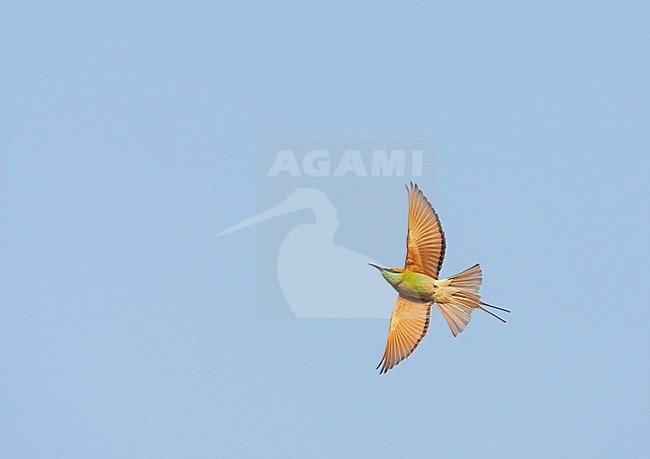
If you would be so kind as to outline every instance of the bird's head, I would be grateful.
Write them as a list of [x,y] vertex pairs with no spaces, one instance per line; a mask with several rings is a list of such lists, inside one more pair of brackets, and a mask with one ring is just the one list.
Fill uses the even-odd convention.
[[403,279],[402,278],[403,269],[395,268],[385,268],[371,263],[367,263],[371,266],[379,270],[384,278],[394,287],[395,287],[401,283]]

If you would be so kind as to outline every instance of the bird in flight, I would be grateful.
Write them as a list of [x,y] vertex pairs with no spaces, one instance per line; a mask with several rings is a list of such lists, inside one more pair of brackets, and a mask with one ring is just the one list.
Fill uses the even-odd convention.
[[407,187],[409,201],[406,261],[404,268],[386,268],[368,263],[378,269],[386,280],[398,293],[396,304],[391,317],[387,342],[383,357],[378,366],[382,375],[410,356],[427,333],[432,304],[435,304],[455,336],[464,331],[471,319],[471,313],[479,308],[505,323],[505,320],[488,310],[483,306],[509,313],[511,311],[482,302],[479,292],[482,281],[482,273],[479,263],[449,278],[439,279],[438,276],[443,263],[446,245],[445,238],[438,215],[417,185],[411,182]]

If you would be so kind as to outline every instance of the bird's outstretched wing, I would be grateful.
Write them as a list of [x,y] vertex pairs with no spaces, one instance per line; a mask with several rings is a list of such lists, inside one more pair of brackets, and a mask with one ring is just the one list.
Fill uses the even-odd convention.
[[444,259],[446,242],[438,215],[417,185],[411,183],[407,188],[409,200],[408,227],[406,244],[407,250],[405,265],[405,269],[430,276],[437,280]]
[[383,357],[377,368],[381,367],[380,374],[385,373],[392,368],[411,355],[427,332],[429,324],[431,307],[431,303],[420,303],[412,302],[398,295],[396,304],[391,317],[387,343]]

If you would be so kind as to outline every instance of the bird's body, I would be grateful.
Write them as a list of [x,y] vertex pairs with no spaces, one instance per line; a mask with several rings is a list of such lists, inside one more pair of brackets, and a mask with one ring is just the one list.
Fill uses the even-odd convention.
[[426,334],[429,324],[431,305],[435,303],[455,336],[464,331],[471,319],[471,314],[475,309],[480,309],[506,322],[481,306],[485,306],[508,312],[507,310],[481,302],[479,291],[482,281],[481,267],[477,264],[462,272],[448,278],[437,279],[444,258],[446,242],[438,216],[417,185],[412,184],[407,188],[409,195],[409,207],[407,241],[407,254],[404,268],[385,268],[372,264],[398,293],[397,301],[391,318],[388,339],[383,358],[378,367],[383,374],[411,355]]
[[459,293],[459,289],[452,286],[452,279],[447,278],[438,280],[427,275],[407,270],[399,270],[397,273],[386,270],[382,272],[383,276],[403,298],[416,302],[420,302],[429,303],[434,302],[443,304],[453,301],[454,295]]

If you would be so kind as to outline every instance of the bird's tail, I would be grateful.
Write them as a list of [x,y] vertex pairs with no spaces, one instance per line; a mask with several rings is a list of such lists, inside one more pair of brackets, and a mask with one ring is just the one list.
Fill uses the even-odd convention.
[[482,283],[482,273],[479,263],[464,271],[449,278],[449,284],[447,288],[451,288],[451,293],[449,301],[441,302],[435,302],[449,326],[452,332],[455,336],[464,330],[471,319],[471,312],[476,309],[480,309],[505,323],[505,320],[483,307],[484,306],[506,312],[511,312],[505,309],[487,304],[480,299],[479,290]]

